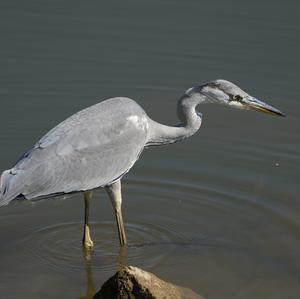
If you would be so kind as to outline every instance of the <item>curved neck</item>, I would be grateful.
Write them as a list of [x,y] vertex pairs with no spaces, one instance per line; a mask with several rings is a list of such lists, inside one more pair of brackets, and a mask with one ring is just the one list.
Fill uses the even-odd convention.
[[177,104],[177,112],[178,116],[181,121],[181,124],[174,126],[167,126],[156,122],[149,118],[148,120],[149,126],[148,141],[147,139],[146,147],[164,145],[173,143],[178,142],[195,134],[199,129],[201,125],[202,118],[201,114],[196,112],[196,106],[206,101],[206,97],[199,93],[194,93],[190,94],[188,90],[180,99]]

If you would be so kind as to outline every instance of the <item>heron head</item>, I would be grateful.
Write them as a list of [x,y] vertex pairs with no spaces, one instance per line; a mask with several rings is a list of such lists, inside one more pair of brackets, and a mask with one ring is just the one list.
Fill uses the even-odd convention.
[[220,79],[218,80],[212,81],[203,85],[198,87],[198,92],[205,96],[208,101],[214,102],[218,102],[229,105],[236,108],[250,110],[254,110],[265,113],[278,116],[285,116],[282,112],[275,108],[253,97],[245,92],[237,86],[231,82],[224,80]]

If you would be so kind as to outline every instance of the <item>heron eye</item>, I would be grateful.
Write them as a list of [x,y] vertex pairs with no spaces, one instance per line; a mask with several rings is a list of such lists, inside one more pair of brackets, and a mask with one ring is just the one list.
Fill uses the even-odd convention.
[[240,102],[242,99],[243,98],[239,95],[235,95],[234,97],[233,95],[233,100],[236,101]]

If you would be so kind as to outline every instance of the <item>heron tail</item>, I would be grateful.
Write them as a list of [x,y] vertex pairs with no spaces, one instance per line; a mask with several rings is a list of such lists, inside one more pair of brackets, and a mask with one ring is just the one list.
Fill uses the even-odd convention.
[[14,199],[20,194],[20,188],[14,186],[14,188],[10,188],[12,181],[13,176],[10,171],[11,170],[6,170],[1,174],[0,181],[0,207],[1,207],[6,205]]

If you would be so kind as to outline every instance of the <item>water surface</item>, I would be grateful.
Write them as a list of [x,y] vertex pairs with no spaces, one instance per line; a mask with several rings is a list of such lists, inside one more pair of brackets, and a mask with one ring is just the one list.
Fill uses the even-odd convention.
[[[120,95],[132,97],[141,104],[151,117],[166,124],[176,124],[176,101],[187,87],[218,78],[231,80],[253,95],[280,109],[288,115],[285,119],[210,105],[199,107],[203,115],[203,125],[199,132],[189,140],[167,147],[146,150],[139,161],[123,181],[124,215],[129,246],[124,254],[128,264],[140,267],[176,284],[188,287],[208,298],[279,298],[295,299],[300,297],[300,227],[299,174],[299,110],[299,58],[300,46],[299,13],[300,5],[297,1],[269,2],[216,1],[209,3],[197,1],[113,1],[109,3],[73,1],[2,1],[0,5],[1,40],[0,55],[0,106],[0,170],[9,169],[19,156],[53,126],[78,110],[107,98]],[[79,194],[65,200],[51,199],[36,203],[16,202],[0,210],[0,286],[1,298],[77,298],[85,296],[88,281],[90,294],[117,270],[120,261],[116,227],[111,206],[102,190],[96,190],[92,205],[92,232],[95,248],[87,265],[81,249],[81,240],[83,216],[83,200]]]

